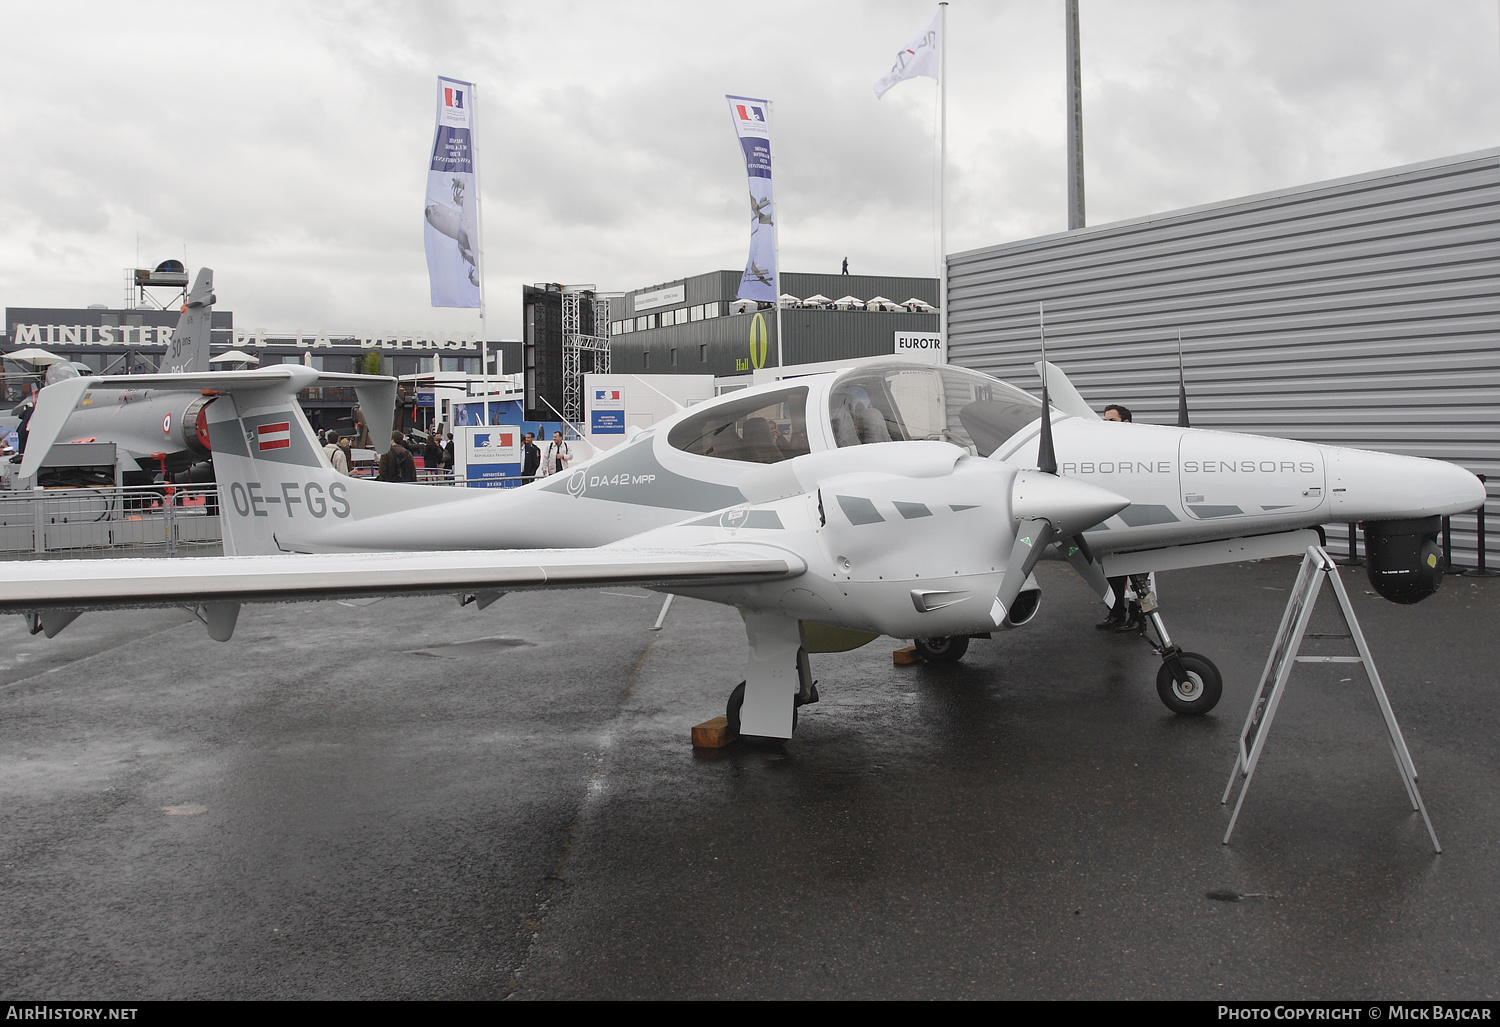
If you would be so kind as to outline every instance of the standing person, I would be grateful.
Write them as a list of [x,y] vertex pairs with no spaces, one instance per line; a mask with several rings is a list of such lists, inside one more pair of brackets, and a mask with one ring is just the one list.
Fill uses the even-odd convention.
[[553,441],[549,443],[542,462],[543,472],[548,475],[559,473],[567,468],[572,461],[571,450],[568,443],[564,439],[559,429],[553,433]]
[[439,434],[435,431],[429,435],[423,451],[424,467],[429,478],[436,478],[441,472],[443,460],[443,449]]
[[846,277],[849,273],[848,268],[848,260],[846,255],[842,262],[842,267],[841,274]]
[[[1140,631],[1144,623],[1139,603],[1125,576],[1108,578],[1113,600],[1108,616],[1094,627],[1103,630],[1113,630],[1123,633]],[[1126,423],[1132,422],[1132,413],[1128,408],[1118,404],[1111,404],[1105,408],[1103,418],[1107,421]]]
[[29,422],[34,412],[34,403],[29,396],[14,413],[18,416],[17,433],[17,453],[23,455],[27,445],[29,434]]
[[448,472],[452,472],[455,464],[454,451],[454,441],[451,432],[446,435],[441,463],[442,468]]
[[336,431],[330,429],[325,436],[325,442],[324,451],[334,469],[345,476],[350,475],[350,467],[346,455],[341,447],[339,437]]
[[534,433],[527,432],[524,437],[523,447],[522,483],[526,484],[534,480],[541,462],[541,449],[536,445]]
[[379,481],[394,482],[416,482],[414,458],[402,443],[403,437],[399,431],[392,431],[390,449],[380,457],[377,477]]

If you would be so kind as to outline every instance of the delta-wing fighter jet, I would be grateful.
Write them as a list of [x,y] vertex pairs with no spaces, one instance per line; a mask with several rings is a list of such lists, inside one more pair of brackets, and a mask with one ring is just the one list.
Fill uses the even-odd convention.
[[[1109,575],[1129,575],[1147,595],[1147,572],[1303,553],[1323,523],[1364,522],[1372,583],[1383,596],[1407,604],[1434,592],[1441,576],[1436,537],[1440,517],[1479,507],[1485,491],[1474,475],[1447,463],[1244,435],[1101,421],[1056,368],[1042,361],[1043,399],[974,370],[891,361],[760,386],[684,410],[587,463],[519,488],[481,492],[350,479],[330,468],[294,398],[319,380],[390,389],[391,379],[328,375],[296,366],[161,379],[154,385],[216,392],[206,416],[220,491],[225,557],[204,559],[29,562],[0,565],[0,610],[29,613],[34,629],[53,635],[84,609],[179,604],[196,610],[216,639],[230,638],[242,603],[410,593],[450,593],[481,609],[507,591],[629,583],[731,605],[744,614],[749,652],[744,670],[718,668],[732,691],[727,715],[744,734],[790,738],[799,705],[816,700],[807,653],[845,651],[884,635],[916,639],[932,660],[960,657],[970,638],[1022,627],[1040,615],[1037,559],[1067,559],[1103,598]],[[1162,700],[1177,713],[1203,714],[1219,699],[1220,681],[1212,661],[1172,644],[1159,611],[1151,610]],[[32,430],[44,433],[89,389],[113,387],[111,380],[84,379],[44,389]],[[366,410],[391,410],[373,394],[361,400]]]
[[[124,381],[141,384],[86,391],[64,424],[43,438],[31,433],[19,477],[25,479],[36,472],[51,446],[80,442],[113,442],[126,459],[125,484],[150,484],[157,469],[175,475],[201,463],[206,471],[210,446],[205,411],[212,397],[178,385],[147,385],[147,376],[122,376]],[[160,368],[166,375],[209,371],[212,310],[214,301],[212,268],[199,269]],[[66,363],[49,368],[48,383],[78,378],[78,372]],[[152,382],[165,380],[159,376],[150,376]]]

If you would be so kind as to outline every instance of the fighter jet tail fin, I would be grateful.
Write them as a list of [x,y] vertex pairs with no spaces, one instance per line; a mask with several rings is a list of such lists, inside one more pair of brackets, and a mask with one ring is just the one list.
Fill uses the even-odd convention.
[[249,371],[70,378],[47,387],[39,394],[32,435],[19,473],[31,475],[85,391],[97,389],[161,389],[179,392],[200,391],[217,396],[204,413],[220,496],[221,531],[226,555],[265,555],[288,551],[309,552],[341,548],[335,537],[354,521],[461,499],[465,490],[427,487],[403,487],[346,476],[333,469],[298,403],[298,393],[314,385],[353,387],[378,452],[389,450],[397,383],[390,377],[327,373],[299,365],[278,365]]
[[213,290],[213,271],[209,268],[200,268],[197,275],[161,366],[163,373],[200,373],[209,372],[212,308],[216,300]]

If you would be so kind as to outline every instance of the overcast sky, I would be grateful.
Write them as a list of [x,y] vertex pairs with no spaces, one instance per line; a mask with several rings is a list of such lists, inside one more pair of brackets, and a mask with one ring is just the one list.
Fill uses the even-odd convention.
[[[430,308],[422,241],[422,208],[439,73],[476,82],[490,337],[520,337],[520,284],[555,280],[623,291],[744,264],[750,227],[743,166],[723,94],[771,99],[782,270],[835,272],[846,254],[855,273],[936,276],[936,83],[913,79],[876,101],[872,85],[937,8],[909,0],[762,2],[357,2],[220,4],[0,3],[0,144],[0,306],[121,305],[124,267],[174,257],[215,268],[218,297],[241,327],[333,331],[477,328],[475,313]],[[1087,215],[1092,225],[1487,148],[1500,142],[1500,0],[1081,0]],[[1060,231],[1066,227],[1063,0],[953,0],[948,9],[949,253]]]

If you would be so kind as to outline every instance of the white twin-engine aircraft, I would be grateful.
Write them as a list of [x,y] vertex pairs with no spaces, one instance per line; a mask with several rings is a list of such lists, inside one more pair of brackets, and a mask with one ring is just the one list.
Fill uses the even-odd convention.
[[[1042,362],[1044,400],[974,370],[891,361],[737,391],[678,413],[587,463],[518,488],[478,491],[351,479],[332,470],[296,402],[297,391],[322,382],[356,386],[364,411],[392,411],[394,381],[293,366],[182,376],[71,379],[45,389],[32,422],[33,436],[56,430],[88,389],[157,385],[216,393],[206,415],[219,488],[225,556],[220,558],[18,562],[0,565],[0,610],[27,613],[33,630],[53,635],[85,609],[182,605],[194,609],[217,640],[229,639],[242,603],[403,594],[455,593],[480,609],[511,590],[632,584],[735,606],[743,613],[750,650],[743,683],[729,698],[728,719],[743,734],[788,739],[800,705],[817,699],[806,654],[846,651],[883,635],[914,639],[929,660],[958,659],[972,638],[1025,624],[1037,614],[1040,591],[1032,572],[1038,558],[1065,559],[1107,600],[1109,576],[1131,576],[1157,639],[1159,695],[1175,713],[1204,714],[1220,698],[1220,677],[1210,660],[1172,644],[1149,590],[1148,572],[1303,553],[1324,522],[1365,522],[1372,585],[1388,599],[1410,604],[1434,592],[1443,573],[1436,538],[1441,516],[1475,509],[1485,498],[1476,476],[1447,463],[1246,435],[1100,420],[1056,367]],[[389,438],[389,425],[370,424],[378,440]]]

